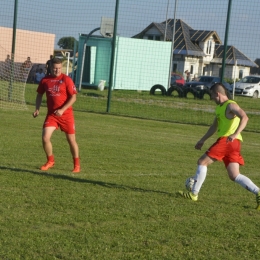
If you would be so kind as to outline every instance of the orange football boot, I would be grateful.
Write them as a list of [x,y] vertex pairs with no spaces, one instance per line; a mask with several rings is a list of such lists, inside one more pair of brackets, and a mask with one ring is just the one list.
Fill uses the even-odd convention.
[[75,165],[73,171],[71,172],[75,173],[79,173],[80,171],[80,165]]
[[42,165],[40,169],[44,171],[47,171],[48,169],[53,167],[55,163],[54,161],[49,161],[47,162],[43,165]]

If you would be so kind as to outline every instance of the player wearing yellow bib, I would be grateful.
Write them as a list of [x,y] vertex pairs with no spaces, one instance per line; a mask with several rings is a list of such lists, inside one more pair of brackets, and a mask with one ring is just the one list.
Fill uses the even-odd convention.
[[256,195],[257,207],[256,209],[260,210],[260,189],[247,177],[241,174],[239,169],[240,165],[244,165],[244,160],[240,153],[242,140],[241,131],[247,126],[248,118],[244,110],[242,110],[236,102],[228,99],[224,85],[220,83],[216,83],[211,88],[211,98],[215,101],[217,105],[215,113],[215,118],[212,125],[209,128],[205,135],[199,140],[195,146],[195,149],[201,149],[207,139],[217,132],[218,138],[216,142],[199,158],[197,164],[198,164],[195,176],[193,177],[195,181],[193,186],[191,192],[186,192],[180,191],[179,194],[185,198],[195,201],[198,201],[198,194],[206,177],[207,171],[207,167],[212,163],[216,161],[223,161],[227,170],[229,178]]

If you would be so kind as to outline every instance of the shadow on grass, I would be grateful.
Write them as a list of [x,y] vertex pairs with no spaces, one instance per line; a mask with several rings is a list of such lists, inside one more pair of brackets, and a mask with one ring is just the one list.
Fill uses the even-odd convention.
[[168,195],[174,195],[174,194],[167,192],[154,190],[150,190],[136,187],[133,187],[125,185],[100,181],[89,180],[85,179],[77,178],[76,175],[71,176],[56,174],[45,172],[36,171],[24,169],[15,168],[0,166],[1,171],[2,170],[8,170],[16,172],[26,172],[37,175],[42,176],[49,177],[57,179],[67,180],[75,182],[92,184],[94,185],[98,185],[103,187],[110,188],[126,190],[131,190],[139,192],[143,192],[158,193]]
[[84,93],[83,96],[97,97],[107,97],[105,95],[96,93]]

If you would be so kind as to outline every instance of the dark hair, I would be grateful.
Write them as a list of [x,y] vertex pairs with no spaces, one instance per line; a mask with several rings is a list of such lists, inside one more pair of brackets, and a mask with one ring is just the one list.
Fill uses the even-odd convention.
[[51,63],[54,64],[62,64],[62,60],[58,58],[53,58],[52,60],[51,58]]
[[218,82],[214,84],[213,84],[210,89],[210,91],[216,93],[218,92],[222,94],[223,95],[225,95],[229,98],[227,99],[232,99],[230,94],[228,90],[223,84],[224,83]]

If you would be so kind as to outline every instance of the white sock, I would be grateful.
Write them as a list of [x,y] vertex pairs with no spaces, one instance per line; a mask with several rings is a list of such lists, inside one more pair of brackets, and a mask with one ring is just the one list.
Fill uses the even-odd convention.
[[196,173],[194,177],[193,177],[195,180],[195,182],[192,189],[192,193],[195,195],[198,195],[199,192],[203,183],[205,180],[207,172],[207,166],[202,165],[198,165]]
[[257,194],[259,192],[259,188],[247,177],[241,174],[240,174],[235,178],[235,182],[239,184],[246,189],[255,194]]

